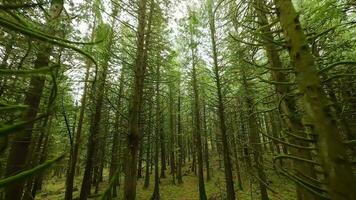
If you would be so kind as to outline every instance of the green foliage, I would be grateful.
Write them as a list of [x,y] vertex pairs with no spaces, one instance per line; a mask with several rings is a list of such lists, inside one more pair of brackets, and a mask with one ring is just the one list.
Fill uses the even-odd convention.
[[64,154],[63,154],[52,160],[49,160],[31,169],[21,172],[17,174],[0,180],[0,188],[5,186],[11,183],[29,178],[30,177],[42,172],[46,169],[50,167],[57,162],[64,158]]
[[63,42],[54,37],[46,35],[46,34],[36,31],[32,30],[28,27],[22,25],[18,23],[12,22],[13,21],[7,19],[2,16],[0,16],[0,26],[2,26],[13,31],[17,32],[36,39],[40,40],[44,42],[48,42],[48,43],[66,48],[71,49],[85,56],[89,59],[96,65],[96,61],[91,55],[77,47],[71,45]]
[[29,76],[34,75],[47,74],[51,72],[54,69],[60,66],[56,65],[53,65],[55,66],[46,67],[42,67],[38,69],[26,70],[16,70],[4,69],[0,69],[0,76],[7,76],[11,75],[22,76]]

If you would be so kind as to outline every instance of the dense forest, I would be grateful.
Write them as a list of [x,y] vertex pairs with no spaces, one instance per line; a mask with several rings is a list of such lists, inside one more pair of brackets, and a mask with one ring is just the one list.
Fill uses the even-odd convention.
[[9,200],[85,200],[89,199],[196,200],[356,200],[356,0],[104,0],[0,0],[0,199]]

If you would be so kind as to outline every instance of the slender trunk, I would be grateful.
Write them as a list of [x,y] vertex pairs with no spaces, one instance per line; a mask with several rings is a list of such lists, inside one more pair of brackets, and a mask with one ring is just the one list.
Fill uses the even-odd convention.
[[[193,88],[194,104],[194,128],[194,134],[195,144],[196,148],[194,148],[197,155],[198,161],[198,169],[199,191],[199,199],[202,200],[206,200],[207,198],[204,181],[203,172],[203,157],[202,152],[201,131],[201,124],[200,101],[198,85],[197,78],[196,63],[197,65],[196,55],[196,51],[195,46],[191,45],[192,67],[192,84]],[[193,41],[193,32],[191,32],[191,44],[195,43]],[[192,26],[191,23],[190,26]],[[192,29],[192,27],[189,28]]]
[[104,96],[104,90],[107,72],[107,67],[106,63],[103,70],[99,76],[97,89],[94,90],[97,91],[92,93],[97,95],[95,101],[95,107],[93,115],[91,118],[90,128],[87,149],[87,158],[85,166],[84,176],[83,178],[80,196],[80,200],[85,200],[89,197],[92,181],[93,173],[95,165],[95,161],[94,160],[97,154],[98,143],[100,127],[101,122],[102,108]]
[[155,98],[156,104],[156,109],[155,113],[156,117],[155,138],[155,165],[154,172],[155,176],[154,185],[154,191],[151,200],[158,200],[160,199],[159,182],[160,182],[158,173],[159,169],[159,149],[160,145],[162,147],[159,140],[161,139],[162,123],[161,107],[160,102],[160,65],[158,64],[156,68],[156,95],[156,100]]
[[85,108],[87,104],[86,102],[87,100],[87,95],[88,85],[87,83],[89,79],[89,74],[90,64],[89,60],[87,64],[87,69],[84,80],[84,85],[83,94],[81,100],[81,105],[79,113],[78,125],[74,142],[73,152],[71,152],[70,163],[69,161],[70,166],[68,168],[66,179],[66,183],[65,200],[72,200],[73,198],[73,191],[75,172],[77,162],[78,158],[79,147],[81,142],[81,136],[83,127]]
[[[53,118],[52,117],[49,119],[48,126],[44,140],[42,149],[40,154],[39,163],[40,164],[42,164],[47,159],[49,142],[50,134],[50,132],[52,125]],[[32,198],[35,199],[36,195],[36,193],[42,189],[42,185],[44,176],[44,173],[40,173],[35,179],[33,185],[31,193],[32,193]]]
[[[101,137],[99,137],[99,153],[96,155],[98,156],[96,160],[97,160],[98,163],[96,164],[98,165],[96,173],[97,178],[96,179],[97,181],[95,185],[95,193],[96,195],[99,191],[99,185],[103,180],[103,173],[106,157],[105,158],[106,152],[107,141],[108,133],[108,126],[109,125],[105,124],[101,131],[103,132]],[[108,117],[107,113],[103,121],[108,121]]]
[[[121,122],[120,111],[122,110],[121,108],[123,103],[123,98],[122,98],[124,91],[123,92],[124,86],[124,74],[122,70],[120,76],[119,91],[117,99],[117,109],[121,109],[119,111],[116,111],[115,116],[114,130],[113,137],[113,141],[111,155],[111,160],[109,173],[109,177],[114,177],[118,167],[119,167],[119,153],[118,155],[119,144],[121,140],[120,138],[121,134],[120,126],[122,125]],[[112,194],[113,198],[117,196],[117,189],[118,181],[116,181],[113,186]]]
[[[165,140],[164,131],[162,131],[164,130],[160,131],[160,147],[161,155],[160,153],[161,157],[161,168],[160,177],[162,178],[166,178],[166,172],[165,174],[166,166],[166,157]],[[161,118],[164,116],[160,115]]]
[[[255,115],[251,115],[248,120],[249,130],[249,139],[250,145],[253,151],[254,166],[257,172],[258,179],[261,195],[261,200],[269,200],[266,186],[267,180],[266,175],[264,170],[262,152],[262,147],[261,142],[260,135],[258,131],[258,125],[257,120]],[[248,113],[254,113],[253,100],[251,97],[250,91],[248,86],[246,74],[245,69],[242,69],[242,77],[243,85],[245,93],[245,102],[248,109]]]
[[150,151],[151,153],[151,143],[152,125],[152,103],[154,102],[150,102],[149,105],[149,117],[148,121],[147,136],[146,153],[146,159],[145,174],[144,187],[146,190],[149,186],[150,178],[150,172],[151,156]]
[[[151,198],[151,200],[158,200],[160,199],[159,184],[159,149],[160,144],[159,143],[159,130],[156,126],[155,137],[155,145],[154,168],[154,178],[155,176],[154,183],[154,190],[153,194]],[[157,127],[157,124],[156,125]]]
[[210,173],[209,156],[208,140],[208,136],[207,119],[206,111],[206,107],[204,104],[203,109],[203,115],[204,133],[204,158],[206,166],[206,178],[208,182],[210,179]]
[[214,70],[213,68],[215,78],[215,82],[217,90],[216,92],[218,99],[217,105],[218,109],[219,122],[219,126],[221,130],[222,148],[223,152],[224,168],[226,185],[227,197],[228,200],[233,200],[236,198],[235,195],[233,177],[232,172],[232,168],[230,154],[230,150],[228,142],[227,129],[225,119],[225,109],[222,90],[220,70],[221,70],[218,65],[218,54],[216,44],[216,38],[215,33],[216,35],[215,24],[215,17],[213,11],[213,1],[211,0],[208,3],[209,11],[208,9],[209,15],[209,19],[210,31],[212,46],[213,55],[212,55],[214,63]]
[[234,121],[232,122],[233,124],[233,132],[232,137],[231,139],[233,148],[233,152],[235,159],[235,165],[237,176],[239,189],[243,191],[241,173],[239,157],[238,155],[239,155],[237,148],[238,149],[237,143],[238,144],[239,144],[237,140],[238,131],[235,125],[237,121],[237,114],[238,113],[234,112]]
[[171,134],[170,137],[170,164],[172,179],[173,184],[175,184],[176,167],[175,164],[175,138],[176,133],[175,112],[174,105],[173,86],[170,86],[169,89],[169,103],[170,121],[170,130]]
[[182,132],[181,115],[181,97],[180,90],[179,88],[178,97],[178,101],[177,118],[177,126],[178,146],[178,155],[177,172],[177,178],[178,184],[183,184],[182,173],[183,155],[183,151],[182,136]]
[[[103,50],[105,51],[104,56],[102,63],[102,68],[99,72],[97,82],[93,86],[92,93],[91,95],[93,99],[94,103],[94,109],[93,113],[91,117],[89,133],[88,141],[87,146],[87,158],[85,166],[84,176],[83,177],[80,195],[80,200],[86,200],[90,193],[92,183],[93,173],[95,167],[95,163],[94,159],[98,156],[98,152],[97,152],[100,127],[102,119],[102,108],[104,100],[105,92],[106,80],[108,72],[108,66],[110,58],[110,54],[108,53],[113,43],[113,31],[111,26],[108,37]],[[113,13],[114,16],[118,13]]]
[[[139,155],[138,164],[137,169],[138,167],[137,179],[143,178],[142,177],[142,168],[143,160],[144,150],[143,145],[144,147],[144,141],[141,141],[139,148]],[[140,132],[142,132],[142,125],[140,125]]]

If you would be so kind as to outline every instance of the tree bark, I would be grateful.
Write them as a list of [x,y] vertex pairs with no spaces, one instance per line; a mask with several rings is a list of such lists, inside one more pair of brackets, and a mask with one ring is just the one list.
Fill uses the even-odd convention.
[[81,100],[81,105],[79,113],[78,125],[74,142],[73,152],[71,152],[70,163],[69,161],[70,166],[68,168],[66,179],[66,183],[65,200],[72,200],[73,198],[73,191],[75,172],[76,167],[78,158],[79,148],[81,141],[81,137],[83,126],[85,110],[87,103],[87,97],[88,85],[87,83],[89,79],[89,70],[91,66],[91,62],[87,60],[87,68],[84,80],[84,85],[83,94]]
[[[34,123],[29,123],[24,129],[14,135],[13,139],[10,146],[10,152],[8,156],[7,164],[6,169],[6,176],[13,175],[25,169],[26,160],[28,156],[29,152],[29,146],[31,142],[33,127]],[[22,119],[24,121],[32,121],[36,118],[39,108],[41,98],[45,83],[45,77],[35,75],[31,77],[29,88],[25,96],[24,104],[29,106],[29,109],[23,114]],[[57,24],[58,26],[57,20],[61,13],[63,9],[63,0],[53,0],[50,7],[49,16],[47,23],[47,28],[51,27],[51,29],[47,30],[50,35],[55,33],[55,28]],[[52,51],[53,47],[51,44],[41,43],[39,45],[39,51],[36,56],[34,63],[34,68],[37,69],[45,67],[49,65],[50,55]],[[5,198],[13,200],[20,200],[22,196],[25,181],[18,181],[13,183],[6,186],[5,191]]]
[[213,68],[216,87],[217,89],[216,94],[218,98],[217,104],[219,121],[219,125],[221,132],[222,145],[224,165],[225,179],[226,183],[227,199],[229,200],[233,200],[236,198],[235,195],[233,177],[232,172],[232,168],[230,154],[231,152],[229,146],[227,133],[227,129],[225,119],[225,109],[222,90],[220,70],[221,70],[218,65],[218,54],[217,50],[216,43],[215,17],[213,11],[213,1],[211,0],[208,3],[209,11],[208,9],[209,14],[209,18],[210,32],[212,46],[213,58]]
[[[268,59],[270,64],[272,68],[277,70],[272,70],[272,77],[274,81],[279,82],[287,82],[287,78],[283,72],[283,66],[278,54],[278,47],[270,41],[274,40],[272,32],[271,32],[266,14],[265,4],[266,4],[265,0],[255,0],[254,4],[256,12],[258,15],[259,24],[260,24],[263,37],[261,35],[261,40],[264,41],[264,48],[267,54]],[[302,123],[300,118],[298,117],[297,104],[293,98],[289,96],[290,90],[289,85],[275,85],[278,98],[280,102],[281,109],[284,115],[282,117],[284,121],[288,128],[287,131],[291,132],[295,135],[302,138],[307,138],[304,127]],[[310,177],[316,178],[313,169],[313,165],[308,163],[295,160],[293,163],[297,171],[297,176],[301,178],[306,175]],[[312,193],[298,184],[297,187],[297,196],[298,200],[308,200],[317,199],[317,197]],[[309,150],[302,149],[298,149],[291,147],[289,149],[292,154],[301,158],[311,160],[311,155]],[[293,138],[289,137],[289,142],[296,145],[301,146],[309,146],[307,141],[298,139],[294,137]]]
[[175,116],[176,114],[175,112],[173,88],[173,84],[172,83],[169,87],[169,108],[170,118],[169,116],[170,124],[170,164],[172,179],[172,183],[175,184],[176,173],[175,156],[175,145],[176,129],[176,125],[175,120],[176,120]]
[[[207,196],[206,194],[204,181],[203,170],[203,157],[202,152],[201,131],[202,131],[201,126],[201,111],[198,84],[196,66],[197,65],[196,54],[196,50],[193,44],[194,44],[193,37],[194,31],[193,33],[194,28],[191,26],[193,26],[190,22],[189,26],[191,32],[190,33],[190,39],[192,67],[191,76],[192,74],[192,85],[193,89],[194,107],[194,133],[195,147],[196,145],[195,151],[197,155],[198,167],[199,192],[199,199],[202,200],[207,200]],[[193,15],[196,13],[190,13],[190,17],[197,17]]]
[[183,151],[182,136],[182,132],[181,113],[181,97],[180,90],[179,88],[178,95],[178,103],[177,114],[177,129],[178,147],[178,154],[177,173],[177,178],[178,184],[183,184],[182,174],[183,156]]
[[153,102],[151,100],[149,103],[149,113],[148,126],[146,135],[147,135],[146,153],[146,159],[145,174],[144,187],[146,190],[149,186],[150,178],[150,174],[151,156],[151,144],[152,126],[152,106]]
[[[156,104],[156,109],[155,113],[156,117],[155,138],[155,158],[154,156],[155,161],[154,176],[155,176],[154,185],[154,189],[153,194],[151,198],[151,200],[158,200],[160,199],[160,195],[159,182],[160,182],[158,173],[159,169],[159,147],[162,146],[159,140],[163,138],[161,137],[162,127],[162,121],[160,95],[160,65],[158,64],[156,68],[156,96],[156,100],[155,98]],[[163,166],[160,167],[163,168]],[[162,173],[161,176],[162,178]]]
[[331,199],[356,199],[356,191],[353,187],[356,183],[356,179],[352,170],[351,163],[348,159],[345,143],[343,144],[340,132],[337,128],[336,121],[333,117],[333,112],[330,105],[329,100],[322,88],[321,81],[315,66],[315,63],[304,32],[299,20],[299,16],[296,12],[291,0],[275,0],[278,17],[285,35],[290,56],[293,66],[296,71],[298,89],[302,93],[306,112],[311,118],[319,136],[317,141],[320,159],[326,174],[326,185]]
[[[138,128],[140,115],[140,109],[142,104],[144,84],[147,55],[147,52],[149,40],[150,28],[151,21],[149,18],[147,33],[145,39],[146,15],[147,0],[140,0],[138,7],[138,18],[137,39],[137,43],[135,63],[134,68],[134,77],[133,79],[131,96],[129,106],[129,110],[128,129],[126,154],[124,193],[124,198],[127,200],[134,200],[136,197],[137,165],[138,149],[140,141],[141,135]],[[151,8],[153,8],[153,0],[151,0]],[[151,19],[152,14],[150,14]]]
[[[266,174],[265,173],[263,164],[262,149],[261,141],[259,132],[258,131],[258,125],[256,117],[254,114],[252,114],[252,115],[248,117],[249,136],[249,140],[250,146],[253,152],[254,168],[256,169],[261,195],[261,200],[269,200],[266,186],[267,182]],[[242,76],[243,86],[245,94],[245,103],[247,107],[249,113],[255,113],[254,106],[253,108],[254,102],[251,96],[252,96],[248,86],[246,74],[245,69],[242,69],[241,72],[242,72]]]
[[[110,58],[110,54],[109,53],[113,43],[113,26],[108,30],[110,31],[106,41],[104,41],[104,45],[102,50],[103,52],[102,69],[98,73],[98,78],[95,84],[93,84],[92,95],[91,93],[94,103],[94,109],[93,113],[91,117],[87,147],[87,158],[85,166],[84,176],[83,177],[80,195],[80,200],[86,200],[90,194],[91,186],[93,179],[93,173],[95,165],[94,159],[98,156],[97,148],[99,147],[98,141],[99,137],[100,129],[102,118],[102,109],[104,100],[105,92],[106,80],[108,72],[108,66]],[[113,17],[117,14],[113,13]]]

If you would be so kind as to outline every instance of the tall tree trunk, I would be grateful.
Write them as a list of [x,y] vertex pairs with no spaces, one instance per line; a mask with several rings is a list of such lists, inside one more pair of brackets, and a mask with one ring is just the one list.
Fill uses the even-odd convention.
[[197,82],[197,78],[196,67],[194,61],[193,62],[193,72],[192,72],[194,100],[195,120],[195,128],[194,133],[195,137],[194,137],[196,145],[196,146],[195,150],[197,155],[198,161],[198,169],[199,189],[199,199],[202,200],[206,200],[207,198],[205,190],[205,187],[203,173],[203,159],[202,152],[201,131],[201,126],[200,113],[199,96]]
[[[160,140],[161,161],[161,168],[160,177],[162,178],[166,178],[166,175],[165,170],[167,169],[166,166],[166,156],[165,139],[165,135],[164,135],[165,133],[162,129],[160,132],[160,138],[159,142]],[[161,118],[164,118],[163,117],[163,115],[158,116]],[[163,119],[161,119],[162,122]]]
[[302,93],[306,111],[311,118],[319,136],[317,142],[321,162],[326,174],[326,185],[331,199],[356,199],[356,191],[353,187],[356,183],[356,179],[352,170],[351,163],[348,159],[345,143],[343,144],[340,132],[337,128],[336,121],[333,117],[333,113],[328,99],[322,88],[321,81],[315,66],[314,60],[302,27],[299,21],[299,17],[291,1],[292,0],[275,0],[277,12],[282,28],[284,31],[291,60],[296,71],[298,89]]
[[[98,142],[100,129],[102,118],[102,108],[104,100],[105,93],[106,79],[108,72],[108,66],[110,58],[110,54],[109,53],[113,43],[113,29],[114,23],[112,23],[113,26],[109,28],[109,34],[105,42],[102,50],[103,52],[102,69],[98,73],[98,78],[93,86],[92,93],[94,104],[94,109],[93,113],[91,117],[87,147],[87,158],[85,166],[84,176],[83,177],[80,195],[80,200],[86,200],[90,194],[91,186],[93,179],[93,173],[95,165],[94,159],[98,156],[97,148],[99,148]],[[117,10],[113,12],[113,20],[117,14]]]
[[154,168],[154,190],[153,194],[151,198],[151,200],[158,200],[160,199],[159,184],[159,164],[159,145],[160,147],[159,141],[159,137],[158,133],[159,133],[156,126],[155,136],[154,141],[155,139],[155,145]]
[[[6,176],[13,175],[25,169],[26,160],[29,153],[29,146],[31,142],[34,122],[27,125],[24,129],[14,134],[14,136],[10,146],[10,151],[8,157],[6,169]],[[41,98],[45,83],[45,77],[35,75],[31,77],[29,88],[25,96],[24,104],[29,106],[28,110],[23,114],[22,119],[24,121],[32,121],[36,118],[39,108]],[[50,11],[48,12],[49,16],[47,23],[47,28],[51,27],[51,29],[46,31],[51,35],[55,35],[55,30],[58,24],[59,24],[57,20],[59,17],[63,9],[63,0],[53,0],[51,3]],[[34,68],[37,69],[48,66],[51,54],[53,47],[51,44],[41,43],[39,45],[39,51],[36,56],[34,63]],[[25,181],[17,181],[6,186],[5,191],[5,198],[13,200],[20,200],[22,196]]]
[[[309,146],[308,141],[301,139],[297,138],[303,138],[307,139],[304,127],[300,119],[297,114],[298,113],[296,103],[294,99],[289,95],[290,89],[288,85],[276,84],[276,90],[278,98],[278,101],[280,101],[281,109],[283,113],[283,118],[288,128],[287,132],[288,131],[293,133],[296,137],[289,138],[289,142],[296,145],[301,146]],[[287,82],[287,78],[283,72],[283,66],[278,54],[278,47],[271,42],[274,40],[273,35],[268,25],[269,23],[266,14],[265,0],[255,0],[254,4],[256,12],[258,15],[258,19],[261,29],[263,36],[261,39],[264,43],[264,47],[267,54],[268,59],[271,67],[276,70],[272,70],[272,77],[274,81],[279,82]],[[312,164],[297,160],[293,161],[295,167],[297,171],[297,176],[301,178],[306,175],[310,177],[316,178],[314,173]],[[317,198],[313,193],[304,188],[299,183],[297,186],[297,194],[298,200],[311,200]],[[301,158],[311,160],[310,150],[302,149],[291,147],[290,151],[292,154]]]
[[[99,149],[98,150],[96,162],[97,162],[96,178],[97,182],[95,182],[95,193],[96,195],[99,191],[99,186],[101,181],[102,183],[103,179],[103,173],[106,157],[105,159],[107,142],[108,133],[109,129],[107,124],[104,124],[104,127],[101,128],[102,134],[103,135],[98,138],[99,142],[99,146],[98,144]],[[105,113],[104,111],[104,120],[102,121],[108,121],[108,117],[107,112]]]
[[[163,138],[161,137],[162,127],[162,121],[160,95],[160,66],[159,63],[156,67],[156,94],[156,99],[155,97],[156,105],[156,109],[155,114],[156,118],[155,137],[155,167],[154,172],[155,176],[154,185],[154,190],[152,195],[151,200],[159,200],[160,198],[159,179],[160,177],[158,176],[159,164],[158,159],[159,161],[158,155],[159,157],[159,144],[162,148],[162,146],[159,140]],[[163,168],[163,166],[160,167]]]
[[[123,96],[124,90],[123,92],[124,86],[124,73],[122,70],[120,76],[119,91],[117,99],[117,109],[121,109],[115,112],[115,117],[114,130],[113,137],[113,141],[111,155],[111,160],[109,173],[109,177],[113,177],[115,176],[115,172],[118,173],[117,171],[119,166],[119,156],[118,152],[120,144],[121,138],[120,139],[121,133],[120,126],[122,125],[121,122],[121,117],[119,112],[122,110],[121,108],[123,103]],[[112,196],[115,197],[117,196],[117,190],[118,182],[117,180],[115,184],[114,182],[112,193]]]
[[104,90],[106,78],[107,70],[107,64],[105,64],[102,72],[100,72],[97,89],[92,93],[96,95],[95,103],[95,107],[93,115],[91,118],[87,149],[87,158],[85,166],[84,176],[83,178],[80,196],[80,200],[86,200],[90,193],[95,161],[94,160],[96,157],[98,145],[99,134],[101,122],[102,109],[104,94]]
[[181,114],[181,97],[180,90],[179,88],[178,97],[178,101],[177,118],[177,130],[178,148],[178,155],[177,172],[177,178],[178,184],[182,184],[183,183],[182,174],[183,156],[183,152],[182,135],[182,131]]
[[207,118],[206,109],[206,105],[204,105],[203,108],[203,115],[204,133],[204,158],[206,166],[206,177],[207,181],[209,181],[211,177],[210,178],[210,173],[209,156],[208,138],[208,133]]
[[[259,130],[258,125],[259,127],[255,114],[251,114],[248,119],[249,131],[249,142],[253,152],[252,151],[254,162],[254,168],[256,169],[261,195],[261,200],[269,200],[268,196],[266,184],[267,184],[267,178],[264,170],[262,152],[262,148],[260,135],[258,131]],[[243,85],[245,93],[245,103],[247,107],[248,111],[248,113],[255,113],[253,100],[251,96],[250,90],[248,86],[246,74],[245,69],[242,69],[242,77]]]
[[211,40],[212,45],[213,59],[213,67],[215,82],[217,90],[216,92],[218,99],[217,104],[219,121],[219,125],[221,132],[222,145],[224,165],[224,169],[226,185],[227,199],[229,200],[233,200],[236,198],[235,195],[233,177],[232,172],[232,168],[230,154],[230,150],[228,141],[227,130],[225,119],[225,109],[222,90],[220,70],[221,70],[218,64],[218,54],[216,44],[216,38],[215,33],[216,35],[215,24],[215,15],[213,11],[213,1],[211,0],[208,3],[209,11],[208,9],[209,15],[209,20]]
[[87,99],[88,85],[87,83],[89,79],[89,70],[91,67],[91,62],[87,60],[87,69],[84,80],[84,85],[83,94],[81,100],[81,105],[79,113],[78,125],[74,142],[73,152],[71,152],[70,160],[66,178],[66,183],[65,200],[72,200],[73,198],[73,193],[74,179],[76,167],[77,162],[78,158],[79,147],[81,142],[81,137],[83,126],[85,110],[87,103]]
[[152,126],[152,101],[150,101],[149,104],[149,115],[147,131],[146,135],[147,135],[146,153],[146,160],[145,173],[144,188],[146,188],[146,190],[149,186],[150,178],[150,174],[151,156],[151,144]]
[[170,122],[170,164],[172,179],[173,184],[175,184],[176,167],[175,162],[176,162],[175,155],[175,145],[176,129],[176,125],[175,121],[176,121],[175,115],[174,102],[173,87],[171,84],[169,87],[169,108],[170,118],[169,116]]
[[[142,104],[144,84],[147,55],[148,44],[149,42],[148,37],[150,33],[150,25],[148,25],[148,29],[145,40],[146,14],[147,0],[139,0],[138,11],[137,43],[136,54],[134,69],[134,77],[132,87],[132,91],[129,106],[129,117],[127,141],[126,156],[125,173],[124,194],[124,198],[128,200],[134,200],[136,197],[137,166],[138,149],[140,141],[140,135],[138,127],[139,123],[140,108]],[[151,4],[153,4],[153,0],[151,0]]]
[[235,160],[235,165],[237,177],[239,189],[242,190],[243,190],[243,186],[242,182],[241,173],[240,163],[238,154],[239,154],[238,150],[238,146],[237,146],[239,142],[237,141],[238,135],[238,131],[236,125],[235,125],[238,119],[237,117],[237,113],[235,112],[234,111],[234,115],[232,123],[233,123],[232,128],[233,126],[233,132],[231,140],[232,141],[233,153]]
[[[207,196],[206,194],[204,181],[203,170],[203,157],[202,152],[201,131],[202,131],[201,124],[201,114],[200,99],[198,85],[196,65],[197,65],[196,51],[196,47],[194,47],[193,34],[195,33],[191,32],[190,33],[191,53],[192,67],[192,71],[191,73],[192,77],[192,81],[194,105],[193,109],[194,111],[194,131],[193,129],[195,144],[196,148],[194,148],[197,155],[198,167],[199,192],[199,199],[202,200],[207,200]],[[194,31],[192,26],[194,25],[190,24],[190,31]],[[196,17],[192,12],[190,17]]]
[[[53,118],[52,116],[49,120],[47,128],[46,134],[44,137],[44,139],[41,151],[40,153],[39,162],[41,164],[45,161],[48,155],[48,150],[50,135],[50,133],[52,125]],[[35,199],[37,192],[41,190],[44,177],[44,173],[40,173],[37,177],[35,177],[31,193],[32,194],[32,198]]]

